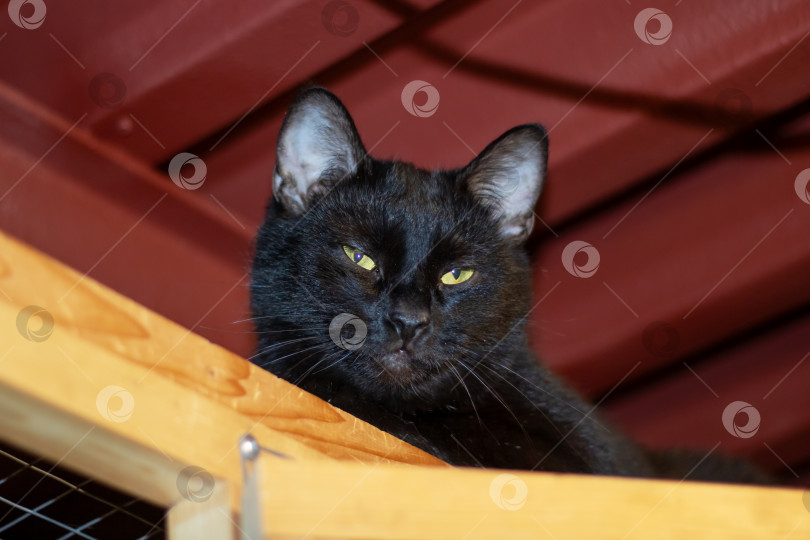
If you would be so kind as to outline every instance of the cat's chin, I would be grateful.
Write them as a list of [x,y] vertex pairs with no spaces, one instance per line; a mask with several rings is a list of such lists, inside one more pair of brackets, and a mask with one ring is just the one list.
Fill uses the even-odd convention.
[[377,377],[388,384],[395,386],[409,386],[415,382],[420,372],[419,367],[414,364],[414,360],[411,354],[405,351],[399,350],[398,351],[386,353],[376,359],[382,369]]

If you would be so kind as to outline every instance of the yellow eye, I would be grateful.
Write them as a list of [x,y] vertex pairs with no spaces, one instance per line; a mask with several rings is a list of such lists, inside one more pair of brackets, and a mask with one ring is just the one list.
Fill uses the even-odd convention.
[[376,265],[374,261],[369,257],[362,252],[356,249],[352,248],[348,246],[343,246],[343,249],[347,256],[356,264],[362,268],[370,271],[375,269]]
[[473,270],[465,269],[453,269],[441,276],[441,282],[448,285],[452,285],[459,284],[465,282],[471,278],[474,272]]

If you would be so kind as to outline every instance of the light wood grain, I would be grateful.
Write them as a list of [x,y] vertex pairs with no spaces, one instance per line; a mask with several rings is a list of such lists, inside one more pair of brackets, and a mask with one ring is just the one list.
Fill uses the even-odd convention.
[[[114,485],[167,507],[182,499],[175,485],[178,471],[188,465],[198,466],[231,485],[231,507],[237,508],[241,471],[236,445],[240,436],[251,431],[261,444],[300,459],[330,459],[435,464],[442,462],[360,421],[116,293],[0,233],[0,426],[3,438],[97,478],[102,477]],[[20,313],[29,305],[42,306],[53,318],[52,332],[42,341],[28,340],[18,328]],[[40,332],[39,317],[30,320],[30,330]],[[71,448],[89,430],[87,438]]]
[[[261,444],[295,458],[283,461],[264,452],[258,463],[265,536],[277,538],[555,538],[647,538],[790,539],[810,536],[810,514],[802,502],[802,490],[779,489],[583,476],[408,466],[404,463],[443,465],[438,460],[344,413],[88,279],[0,234],[0,437],[133,494],[170,508],[169,523],[174,538],[205,537],[200,531],[226,537],[233,534],[238,518],[242,480],[237,445],[240,436],[250,431]],[[39,319],[18,329],[21,315],[29,305],[42,306],[53,318],[53,327],[40,328]],[[197,486],[182,480],[189,466],[199,467],[211,481]]]
[[182,500],[170,509],[167,516],[167,530],[169,534],[169,540],[197,540],[208,538],[219,540],[233,540],[237,538],[238,527],[231,515],[227,484],[218,483],[209,497],[204,501]]
[[407,539],[594,539],[704,539],[736,540],[755,539],[796,540],[810,537],[810,514],[802,503],[802,490],[574,475],[469,469],[407,468],[395,465],[367,465],[323,462],[299,463],[265,457],[261,463],[265,524],[268,535],[277,533],[281,537]]

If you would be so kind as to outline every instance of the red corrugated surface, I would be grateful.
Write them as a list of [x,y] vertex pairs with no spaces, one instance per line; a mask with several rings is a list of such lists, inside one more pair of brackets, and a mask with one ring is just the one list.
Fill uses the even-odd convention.
[[[657,18],[672,23],[672,33],[655,46],[659,21],[633,28],[644,7],[633,2],[448,0],[411,2],[343,1],[106,3],[92,0],[81,8],[51,1],[40,27],[27,30],[0,16],[0,227],[240,354],[249,354],[253,342],[247,326],[231,323],[246,316],[246,291],[239,281],[249,267],[251,239],[269,195],[276,134],[296,87],[307,80],[328,86],[346,102],[365,141],[378,155],[403,158],[428,167],[461,165],[506,128],[535,120],[551,129],[550,177],[537,212],[545,223],[532,241],[537,305],[530,327],[534,347],[550,365],[597,399],[608,394],[601,406],[638,439],[652,445],[682,444],[710,448],[719,440],[727,450],[753,457],[788,480],[810,468],[808,382],[810,271],[810,204],[795,190],[797,174],[810,167],[810,77],[810,5],[800,0],[749,3],[661,1]],[[165,173],[166,160],[186,149],[202,157],[209,173],[201,190],[183,191]],[[746,401],[761,410],[762,426],[753,438],[732,437],[721,424],[722,411],[731,401]],[[442,98],[435,114],[420,119],[401,106],[402,87],[415,78],[433,83]],[[565,269],[562,250],[573,241],[589,242],[600,256],[599,268],[590,278],[577,277]],[[582,252],[572,264],[586,263]]]

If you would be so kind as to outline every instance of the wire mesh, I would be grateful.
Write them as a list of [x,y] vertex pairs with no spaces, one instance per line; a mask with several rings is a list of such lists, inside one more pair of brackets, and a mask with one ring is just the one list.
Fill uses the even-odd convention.
[[37,456],[21,451],[0,441],[0,540],[58,539],[125,540],[131,539],[156,540],[166,538],[163,524],[165,510],[72,472]]

